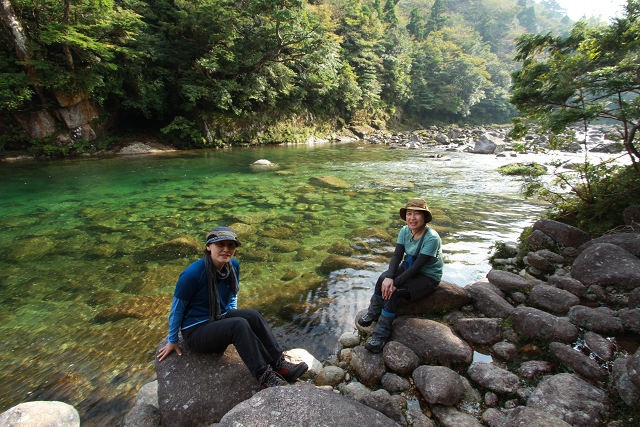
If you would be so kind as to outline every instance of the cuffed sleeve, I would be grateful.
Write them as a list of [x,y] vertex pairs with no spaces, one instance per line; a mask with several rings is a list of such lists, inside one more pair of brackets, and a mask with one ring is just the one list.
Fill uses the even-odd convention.
[[169,318],[169,330],[168,343],[178,343],[179,339],[178,335],[182,322],[182,321],[187,304],[187,301],[178,298],[174,296],[172,303],[171,310]]

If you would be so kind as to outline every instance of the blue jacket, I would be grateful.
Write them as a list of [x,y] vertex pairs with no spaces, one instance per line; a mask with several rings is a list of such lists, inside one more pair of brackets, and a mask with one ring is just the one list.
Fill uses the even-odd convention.
[[[168,342],[173,343],[178,343],[178,331],[209,320],[209,298],[205,264],[203,258],[192,264],[180,274],[176,286],[169,319],[169,331]],[[217,283],[222,315],[224,316],[229,310],[237,308],[237,296],[231,293],[230,279],[228,278]],[[232,259],[231,262],[239,281],[240,279],[238,260]]]

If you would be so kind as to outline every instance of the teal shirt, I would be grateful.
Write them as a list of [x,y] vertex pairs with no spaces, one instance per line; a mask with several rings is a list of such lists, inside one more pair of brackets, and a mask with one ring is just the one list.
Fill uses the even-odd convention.
[[[419,272],[438,281],[442,279],[444,265],[442,257],[442,244],[441,239],[437,232],[432,228],[427,226],[425,231],[424,240],[419,253],[433,257],[423,267]],[[402,244],[405,248],[405,253],[415,255],[420,239],[416,239],[410,242],[411,236],[411,228],[406,224],[399,233],[397,243]]]

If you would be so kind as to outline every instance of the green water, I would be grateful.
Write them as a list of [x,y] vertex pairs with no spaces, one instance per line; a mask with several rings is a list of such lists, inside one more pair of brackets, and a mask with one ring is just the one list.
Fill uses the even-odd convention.
[[[3,164],[0,168],[0,391],[0,412],[22,402],[34,400],[62,400],[74,405],[80,412],[83,426],[119,424],[134,400],[137,387],[153,378],[155,346],[166,336],[168,311],[176,278],[183,269],[199,257],[206,231],[218,225],[236,225],[243,243],[236,257],[241,261],[240,307],[257,307],[265,314],[285,348],[305,347],[320,360],[338,349],[337,337],[352,326],[354,312],[366,306],[376,276],[384,269],[401,223],[397,212],[411,196],[424,196],[434,213],[433,225],[443,237],[446,267],[444,279],[463,286],[486,275],[489,246],[497,240],[513,239],[540,214],[543,207],[521,200],[517,184],[497,174],[484,156],[446,153],[440,159],[429,151],[393,150],[380,146],[342,144],[311,147],[303,146],[203,151],[174,154]],[[330,275],[321,265],[331,252],[345,253],[369,264],[365,270],[345,270]],[[313,183],[316,176],[333,176],[346,182],[346,188],[326,188]],[[278,168],[257,169],[248,165],[263,157],[278,164]],[[370,238],[362,228],[375,227],[392,239]]]

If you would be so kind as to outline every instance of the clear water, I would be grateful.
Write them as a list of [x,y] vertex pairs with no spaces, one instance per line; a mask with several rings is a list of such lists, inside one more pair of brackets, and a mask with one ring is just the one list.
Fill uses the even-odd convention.
[[[169,307],[177,275],[199,256],[205,234],[213,226],[252,223],[238,226],[243,244],[237,256],[241,263],[240,307],[257,307],[264,313],[285,348],[305,347],[320,360],[338,349],[338,337],[353,326],[354,313],[367,305],[376,276],[385,269],[393,242],[366,240],[368,249],[352,254],[368,263],[368,269],[330,272],[319,268],[335,244],[349,247],[355,240],[346,236],[372,226],[395,237],[402,224],[397,212],[410,197],[424,196],[435,216],[432,224],[444,238],[445,280],[464,286],[487,275],[489,248],[497,240],[515,240],[522,229],[540,215],[544,207],[521,199],[517,183],[496,173],[495,167],[514,160],[462,153],[446,153],[441,159],[428,152],[355,144],[217,150],[111,158],[2,164],[0,176],[0,412],[22,402],[34,400],[65,400],[80,411],[83,426],[118,425],[134,401],[137,388],[153,377],[155,347],[166,336]],[[311,185],[315,176],[334,176],[346,182],[346,188],[334,189]],[[256,169],[248,165],[264,157],[280,167]],[[165,244],[180,236],[187,244]]]

